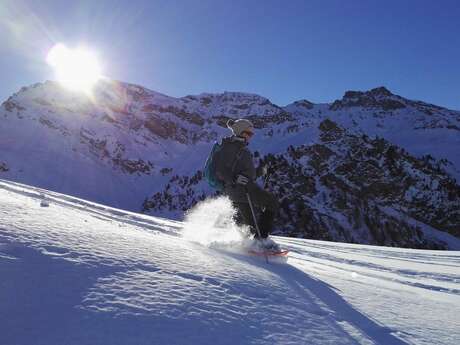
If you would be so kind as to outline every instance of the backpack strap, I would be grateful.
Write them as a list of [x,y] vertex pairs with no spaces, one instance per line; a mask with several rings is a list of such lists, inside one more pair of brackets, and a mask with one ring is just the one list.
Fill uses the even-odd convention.
[[236,166],[236,165],[240,159],[246,147],[244,145],[238,152],[236,156],[232,165],[231,174],[232,172],[232,177],[233,177]]

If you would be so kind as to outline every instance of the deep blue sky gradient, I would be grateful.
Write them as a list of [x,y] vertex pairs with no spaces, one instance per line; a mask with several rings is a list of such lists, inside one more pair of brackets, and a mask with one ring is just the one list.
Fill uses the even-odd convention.
[[277,104],[284,105],[303,98],[316,102],[330,102],[341,97],[346,90],[365,90],[383,85],[400,95],[460,110],[460,1],[434,1],[412,0],[387,1],[361,0],[314,1],[286,0],[282,1],[260,0],[109,1],[4,0],[0,7],[0,64],[1,68],[0,97],[1,102],[22,86],[54,78],[45,61],[47,51],[57,41],[72,47],[83,42],[98,51],[104,63],[104,72],[108,77],[142,85],[171,96],[182,96],[204,92],[240,91],[261,94]]

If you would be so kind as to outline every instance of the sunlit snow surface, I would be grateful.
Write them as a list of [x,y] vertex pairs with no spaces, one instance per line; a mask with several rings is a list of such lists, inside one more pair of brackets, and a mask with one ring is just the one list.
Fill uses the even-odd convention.
[[[214,234],[208,218],[217,219],[221,214],[228,215],[228,204],[221,200],[211,202],[188,216],[186,224],[122,211],[66,196],[0,180],[0,344],[325,344],[457,344],[460,337],[460,271],[460,252],[397,249],[283,238],[275,238],[281,245],[291,250],[288,263],[266,263],[265,259],[244,255],[244,245],[238,246],[237,230],[220,218]],[[219,247],[219,234],[226,229],[231,233]]]

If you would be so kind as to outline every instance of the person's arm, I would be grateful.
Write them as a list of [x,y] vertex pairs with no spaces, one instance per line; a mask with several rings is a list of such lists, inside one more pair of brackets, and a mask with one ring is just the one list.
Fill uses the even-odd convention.
[[253,161],[252,155],[248,149],[244,149],[244,150],[240,159],[240,164],[241,170],[240,168],[239,174],[243,175],[252,181],[255,181],[257,177],[256,170]]

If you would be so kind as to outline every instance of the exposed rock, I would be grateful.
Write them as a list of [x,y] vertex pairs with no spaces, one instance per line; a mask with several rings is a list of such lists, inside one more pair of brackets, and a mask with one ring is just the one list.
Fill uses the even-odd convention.
[[141,174],[150,174],[153,168],[153,164],[149,161],[145,162],[143,159],[135,160],[123,159],[118,157],[117,158],[113,158],[113,163],[118,166],[124,171],[130,174],[138,173]]
[[179,118],[196,125],[201,126],[204,124],[204,119],[200,115],[193,113],[188,112],[180,108],[172,106],[162,107],[164,106],[153,104],[147,104],[141,109],[147,113],[169,113],[174,115]]
[[307,109],[311,109],[315,106],[314,105],[313,103],[308,101],[309,100],[299,100],[294,102],[294,105],[302,107]]
[[385,111],[395,110],[407,107],[403,98],[393,94],[384,87],[379,87],[366,92],[354,91],[347,91],[341,100],[337,100],[330,106],[330,110],[337,110],[354,107],[373,108],[382,109]]
[[394,96],[388,89],[382,86],[370,90],[369,93],[373,95],[380,96]]
[[335,141],[341,138],[344,132],[345,131],[341,128],[334,122],[328,119],[326,119],[320,123],[319,128],[321,131],[320,137],[322,141],[327,142],[331,141]]
[[171,168],[162,168],[160,171],[160,173],[164,176],[171,173],[174,170]]
[[13,110],[22,111],[26,109],[22,106],[13,101],[11,97],[8,100],[2,103],[2,107],[3,107],[7,110],[5,111],[12,112]]
[[157,116],[153,116],[153,117],[149,119],[144,122],[144,127],[150,131],[151,133],[164,139],[172,138],[183,144],[187,143],[187,130],[178,126],[176,122],[166,120],[163,118]]

